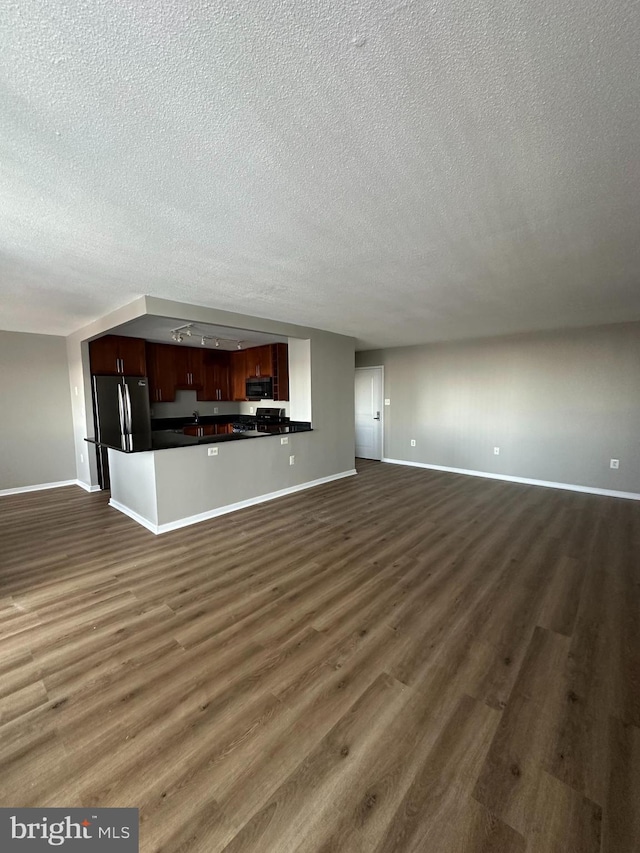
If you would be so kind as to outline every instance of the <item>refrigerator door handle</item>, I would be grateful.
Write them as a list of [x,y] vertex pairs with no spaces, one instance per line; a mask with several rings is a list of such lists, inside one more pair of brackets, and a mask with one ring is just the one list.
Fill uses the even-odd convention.
[[123,450],[127,450],[126,435],[126,427],[124,407],[124,402],[122,390],[122,386],[118,385],[117,389],[118,403],[119,416],[121,439],[121,446]]
[[132,432],[132,421],[131,400],[130,393],[128,385],[124,384],[125,402],[126,433],[130,435]]

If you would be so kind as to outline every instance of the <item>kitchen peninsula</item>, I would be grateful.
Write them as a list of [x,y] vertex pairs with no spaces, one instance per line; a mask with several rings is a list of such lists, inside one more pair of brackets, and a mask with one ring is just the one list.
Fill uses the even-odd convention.
[[[341,428],[326,401],[352,397],[351,379],[341,366],[352,361],[352,340],[311,330],[313,341],[277,332],[256,332],[250,346],[227,343],[226,353],[208,338],[201,344],[199,323],[198,335],[181,345],[162,343],[160,333],[151,341],[123,340],[122,326],[88,342],[88,355],[94,392],[100,381],[110,394],[113,430],[109,441],[97,430],[92,441],[107,461],[110,478],[110,505],[155,533],[163,533],[353,474],[352,423]],[[150,326],[170,325],[168,320],[147,317],[136,328],[138,335]],[[323,369],[312,371],[312,342]],[[319,401],[312,429],[311,412],[314,395]],[[344,429],[350,437],[345,446]]]

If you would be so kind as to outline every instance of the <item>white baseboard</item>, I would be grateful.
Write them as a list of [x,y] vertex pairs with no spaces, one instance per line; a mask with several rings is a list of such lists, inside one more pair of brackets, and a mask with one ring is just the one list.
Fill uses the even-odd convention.
[[136,521],[155,534],[161,534],[188,526],[246,508],[276,499],[300,491],[315,487],[343,478],[356,475],[356,468],[300,484],[220,507],[198,514],[162,524],[152,522],[120,503],[111,499],[109,504]]
[[519,477],[437,465],[383,457],[382,461],[388,463],[472,476],[493,479],[522,484],[546,487],[598,495],[634,500],[640,500],[640,494],[636,493],[604,489],[579,485],[525,478]]
[[73,485],[77,485],[78,481],[74,479],[71,480],[59,481],[14,488],[0,490],[0,496],[5,496],[50,489],[64,487]]
[[137,522],[147,529],[156,534],[159,532],[157,523],[151,521],[141,515],[123,504],[111,498],[109,501],[109,505]]
[[86,491],[91,493],[100,491],[101,487],[98,485],[91,485],[84,482],[78,479],[74,481],[76,485],[80,486],[82,488]]

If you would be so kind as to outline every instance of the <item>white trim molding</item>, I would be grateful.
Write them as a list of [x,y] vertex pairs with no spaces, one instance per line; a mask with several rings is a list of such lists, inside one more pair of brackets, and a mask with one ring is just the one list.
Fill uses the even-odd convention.
[[0,496],[6,496],[24,493],[51,489],[75,485],[79,482],[75,479],[60,481],[6,489],[0,490]]
[[86,491],[92,493],[96,492],[101,491],[101,487],[98,485],[92,485],[88,484],[81,480],[78,479],[74,481],[76,485],[80,486],[82,488]]
[[131,518],[155,534],[161,534],[212,519],[233,512],[269,501],[357,474],[356,468],[272,492],[220,507],[198,514],[162,524],[153,522],[111,498],[108,504]]
[[384,457],[382,461],[387,463],[472,476],[500,480],[508,482],[559,489],[590,494],[634,500],[640,500],[640,493],[619,491],[579,485],[525,478],[521,477],[464,469]]
[[121,503],[111,498],[108,505],[132,519],[156,535],[159,531],[157,523],[153,522]]

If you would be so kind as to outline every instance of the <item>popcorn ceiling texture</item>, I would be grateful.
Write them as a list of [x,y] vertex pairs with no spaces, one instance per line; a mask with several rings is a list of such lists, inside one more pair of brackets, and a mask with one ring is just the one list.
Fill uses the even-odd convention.
[[640,11],[632,0],[390,0],[235,0],[122,0],[24,0],[4,3],[0,12],[3,46],[0,56],[0,327],[64,335],[144,293],[322,328],[357,337],[362,348],[640,318]]

